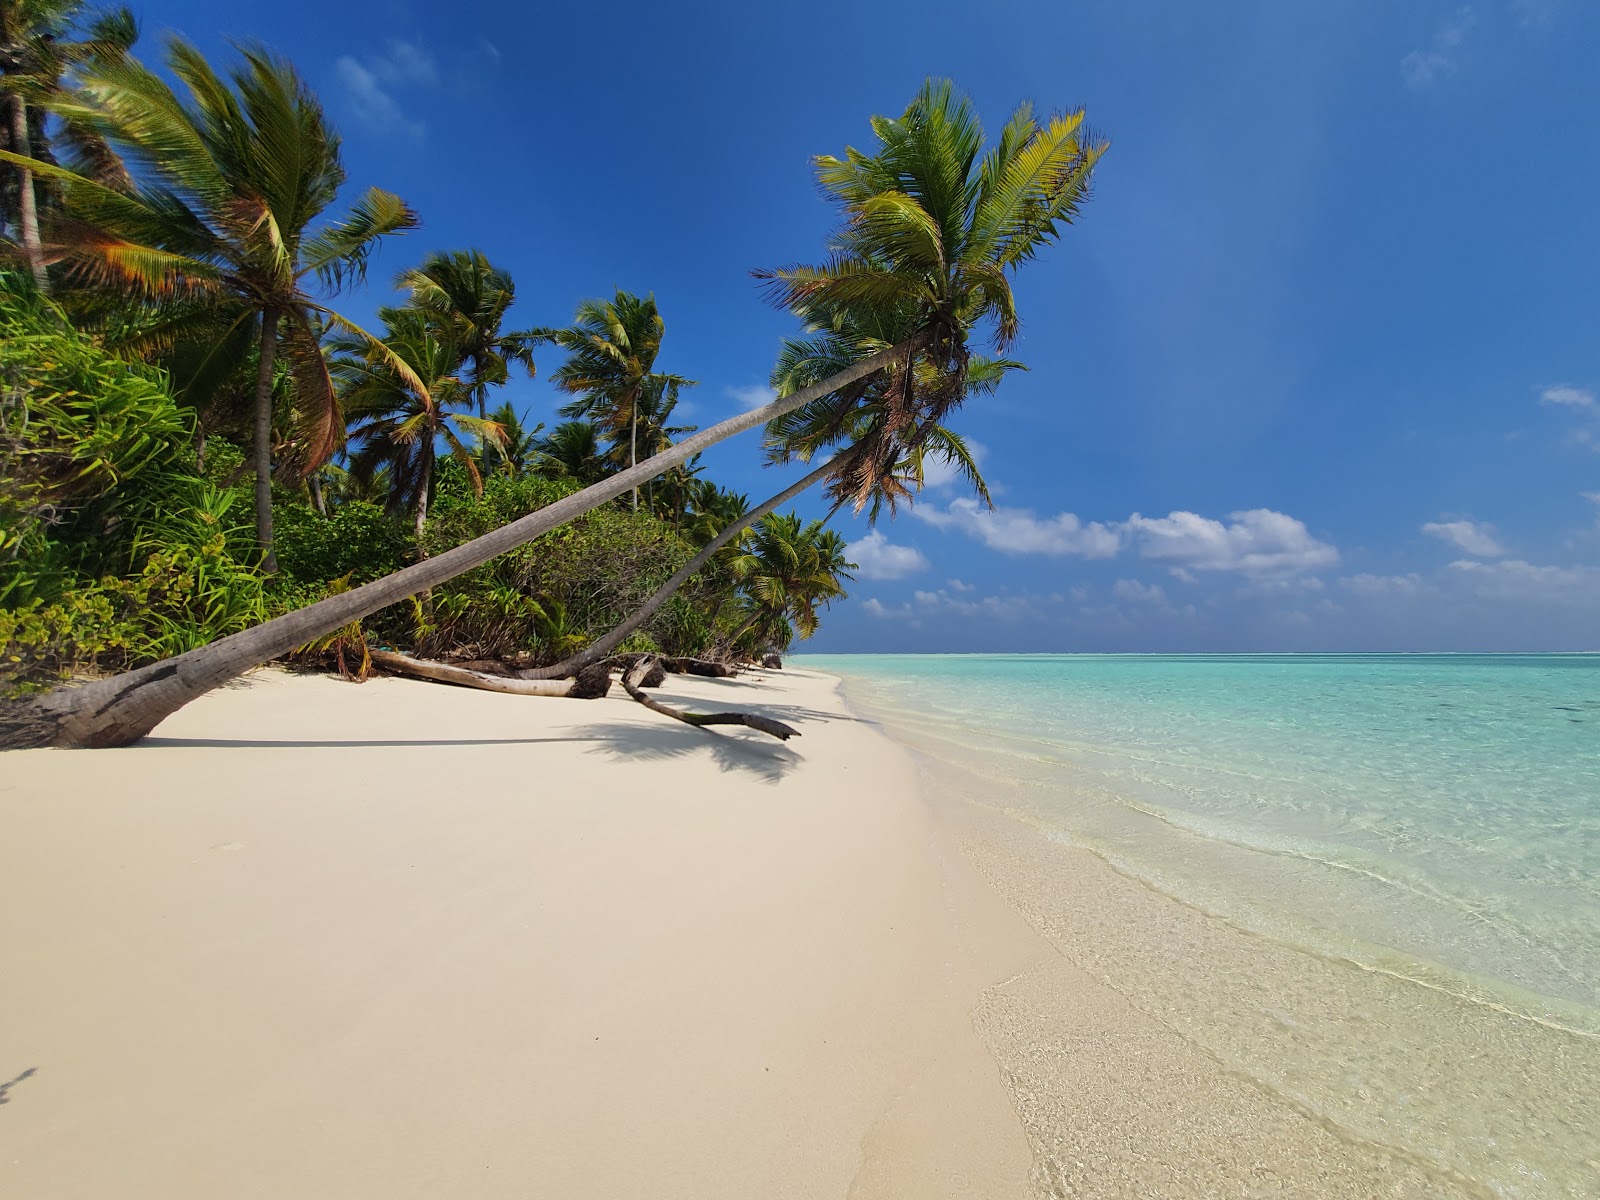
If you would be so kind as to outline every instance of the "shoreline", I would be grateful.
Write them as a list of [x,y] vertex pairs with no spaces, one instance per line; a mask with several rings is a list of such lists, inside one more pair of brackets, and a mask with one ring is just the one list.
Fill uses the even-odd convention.
[[[865,700],[847,676],[846,701],[880,721],[920,762],[922,788],[986,880],[1056,952],[1029,976],[990,990],[976,1019],[982,1036],[1008,1079],[1034,1150],[1036,1179],[1045,1195],[1193,1197],[1255,1193],[1305,1196],[1584,1197],[1600,1184],[1587,1098],[1600,1091],[1600,1047],[1592,1037],[1373,966],[1326,954],[1245,926],[1172,891],[1041,819],[1040,781],[966,748],[945,744],[918,720]],[[1122,1014],[1114,1029],[1098,1024],[1108,1011]]]
[[602,701],[533,700],[390,678],[359,685],[268,670],[202,698],[128,750],[12,752],[0,788],[0,889],[11,986],[0,992],[2,1190],[43,1200],[71,1197],[559,1195],[746,1197],[1027,1196],[1031,1156],[1010,1099],[969,1018],[985,987],[1025,969],[1043,951],[1034,933],[993,894],[931,819],[903,752],[840,705],[837,678],[797,669],[721,681],[673,677],[659,694],[673,703],[763,710],[802,728],[798,743],[696,730],[661,718],[616,693]]

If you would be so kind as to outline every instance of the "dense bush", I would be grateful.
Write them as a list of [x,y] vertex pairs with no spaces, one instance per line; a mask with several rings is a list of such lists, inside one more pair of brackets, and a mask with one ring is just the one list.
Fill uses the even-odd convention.
[[[695,548],[668,522],[649,513],[609,504],[510,552],[436,590],[418,647],[427,652],[468,645],[485,655],[525,652],[553,662],[619,623],[695,553]],[[571,494],[579,487],[573,481],[499,475],[486,480],[482,496],[474,495],[463,473],[446,463],[423,545],[434,555]],[[709,642],[709,623],[695,605],[704,601],[693,582],[630,641],[630,649],[660,649],[674,654],[697,653]]]
[[287,581],[302,583],[348,578],[351,584],[365,583],[399,569],[407,560],[410,546],[407,529],[372,502],[359,500],[344,502],[326,516],[303,504],[274,504],[275,549],[280,571]]
[[184,651],[259,621],[266,611],[261,575],[234,555],[249,513],[238,490],[220,487],[195,473],[190,448],[192,422],[170,397],[158,370],[122,361],[96,346],[14,276],[0,277],[0,691],[35,685],[83,668],[115,669]]

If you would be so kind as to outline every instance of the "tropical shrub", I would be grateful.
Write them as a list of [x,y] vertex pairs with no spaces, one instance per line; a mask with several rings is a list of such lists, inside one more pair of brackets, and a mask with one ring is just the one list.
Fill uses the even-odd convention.
[[344,502],[325,516],[301,503],[277,503],[274,507],[275,547],[281,575],[287,580],[300,583],[343,579],[352,587],[399,569],[409,558],[410,542],[401,524],[386,514],[382,506],[369,501],[356,500]]
[[238,542],[242,494],[197,475],[192,462],[192,419],[173,402],[160,371],[114,357],[67,324],[62,314],[15,275],[0,277],[0,689],[15,691],[83,669],[118,669],[182,652],[256,623],[266,615],[262,576],[229,548]]

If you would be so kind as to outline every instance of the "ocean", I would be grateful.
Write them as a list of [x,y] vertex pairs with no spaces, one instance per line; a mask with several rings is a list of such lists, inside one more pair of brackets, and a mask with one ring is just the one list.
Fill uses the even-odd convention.
[[[918,754],[929,789],[1001,812],[1048,844],[1089,854],[1136,888],[1125,912],[1101,914],[1100,935],[1064,937],[1061,951],[1227,1064],[1341,1132],[1436,1173],[1442,1195],[1600,1196],[1600,655],[1103,656],[1099,655],[803,655],[795,663],[844,676],[848,699]],[[1038,926],[1070,924],[1062,861],[1042,854],[1031,867],[1012,857],[989,873]],[[1138,921],[1159,923],[1162,936],[1140,940]]]

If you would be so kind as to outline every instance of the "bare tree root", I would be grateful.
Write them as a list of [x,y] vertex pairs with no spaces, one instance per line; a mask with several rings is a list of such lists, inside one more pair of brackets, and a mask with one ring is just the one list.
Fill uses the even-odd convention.
[[730,712],[703,714],[691,713],[668,706],[648,696],[641,690],[640,681],[645,678],[654,662],[648,655],[623,674],[622,683],[631,698],[655,712],[698,727],[717,725],[742,725],[785,741],[794,736],[801,736],[799,731],[779,721],[753,714]]
[[599,664],[586,668],[571,680],[525,680],[491,675],[461,667],[384,650],[372,650],[371,655],[374,664],[386,669],[435,681],[506,694],[590,699],[601,698],[608,692],[611,681],[609,669]]

